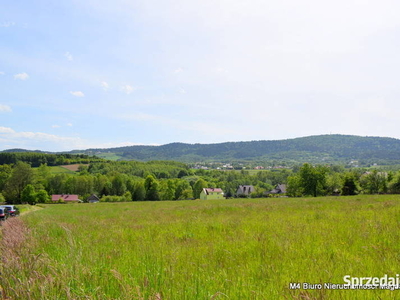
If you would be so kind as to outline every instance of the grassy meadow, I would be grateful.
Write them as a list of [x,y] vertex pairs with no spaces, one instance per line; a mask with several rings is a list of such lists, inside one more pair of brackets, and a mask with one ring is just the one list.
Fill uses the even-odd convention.
[[400,195],[341,197],[211,200],[81,204],[43,205],[43,209],[26,213],[3,224],[1,246],[3,260],[0,266],[1,277],[0,282],[5,295],[11,299],[299,299],[398,299],[400,290],[289,290],[289,282],[328,283],[344,284],[343,276],[368,277],[396,276],[399,272],[400,260]]
[[53,174],[58,174],[62,173],[69,174],[73,174],[77,173],[73,171],[61,166],[53,166],[49,167],[49,169],[52,175]]

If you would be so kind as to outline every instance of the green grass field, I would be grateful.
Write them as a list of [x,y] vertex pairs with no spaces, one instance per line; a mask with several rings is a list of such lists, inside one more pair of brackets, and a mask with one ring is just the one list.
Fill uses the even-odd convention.
[[105,152],[103,153],[96,154],[97,157],[103,158],[109,160],[115,161],[123,157],[115,153],[107,153]]
[[42,209],[27,213],[3,225],[1,277],[0,282],[6,295],[12,299],[379,299],[399,299],[400,290],[289,290],[289,282],[328,283],[343,284],[344,275],[356,277],[371,277],[395,276],[399,273],[400,253],[400,196],[379,196],[327,197],[322,198],[240,199],[231,200],[185,201],[44,205]]
[[52,167],[48,167],[50,168],[50,172],[53,174],[58,174],[62,173],[71,174],[75,174],[77,173],[61,166],[50,166]]

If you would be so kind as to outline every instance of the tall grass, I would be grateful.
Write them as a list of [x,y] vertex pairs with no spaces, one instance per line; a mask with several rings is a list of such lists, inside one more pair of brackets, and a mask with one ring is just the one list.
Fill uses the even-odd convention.
[[[284,199],[247,199],[211,201],[194,201],[52,205],[14,219],[3,226],[1,280],[5,292],[11,299],[376,299],[396,299],[398,291],[376,290],[289,290],[289,282],[330,283],[343,283],[343,276],[370,277],[394,276],[399,273],[400,247],[400,205],[397,196],[354,196],[356,197]],[[9,239],[18,239],[17,246],[10,247]]]

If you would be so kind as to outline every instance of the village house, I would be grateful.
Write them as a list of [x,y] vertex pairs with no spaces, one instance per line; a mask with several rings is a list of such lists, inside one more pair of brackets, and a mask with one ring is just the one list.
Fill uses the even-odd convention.
[[286,194],[287,190],[287,188],[285,184],[278,184],[274,189],[270,191],[264,192],[264,195],[269,196],[267,195],[276,194]]
[[237,188],[236,193],[236,197],[246,197],[250,196],[251,193],[255,192],[255,190],[254,186],[250,185],[241,185]]
[[51,197],[51,199],[53,202],[57,202],[61,200],[61,199],[67,203],[78,203],[83,201],[81,200],[80,200],[78,195],[64,194],[54,194]]
[[100,201],[99,197],[97,195],[93,194],[87,198],[87,202],[90,203],[96,203]]
[[224,194],[221,188],[204,188],[203,189],[200,194],[200,199],[203,200],[220,199],[224,199]]

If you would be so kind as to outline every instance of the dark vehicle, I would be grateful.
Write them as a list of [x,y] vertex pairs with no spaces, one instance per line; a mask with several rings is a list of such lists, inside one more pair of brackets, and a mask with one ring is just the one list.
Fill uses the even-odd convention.
[[10,216],[18,216],[20,213],[19,209],[14,205],[1,205],[0,208],[7,208]]
[[7,219],[10,215],[8,209],[9,208],[4,207],[0,207],[0,221],[3,221]]

